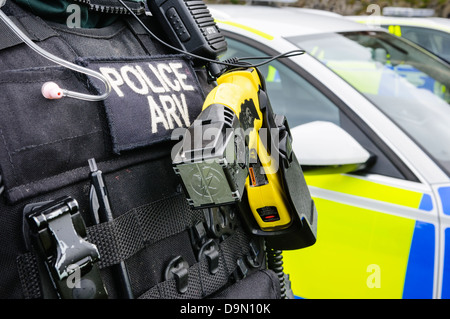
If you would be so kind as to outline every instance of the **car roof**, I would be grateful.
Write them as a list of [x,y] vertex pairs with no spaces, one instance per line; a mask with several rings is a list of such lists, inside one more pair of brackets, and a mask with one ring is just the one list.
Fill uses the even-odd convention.
[[[253,28],[271,35],[284,37],[293,36],[308,35],[333,32],[345,32],[369,30],[367,26],[344,18],[340,15],[324,11],[298,8],[288,7],[273,7],[253,5],[213,5],[209,4],[208,6],[214,18],[219,22],[225,23],[229,21],[235,24],[241,24]],[[301,22],[301,28],[298,27]]]
[[348,19],[362,23],[374,23],[394,25],[407,26],[412,26],[439,30],[450,33],[450,19],[435,17],[428,17],[424,18],[418,17],[405,17],[383,16],[375,16],[377,17],[361,15],[363,16],[346,16]]

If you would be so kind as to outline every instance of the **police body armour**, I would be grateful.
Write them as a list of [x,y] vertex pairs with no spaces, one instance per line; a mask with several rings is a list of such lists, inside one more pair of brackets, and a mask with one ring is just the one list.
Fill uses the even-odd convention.
[[[0,171],[3,192],[0,198],[0,298],[44,298],[68,296],[74,298],[100,297],[121,298],[125,289],[115,269],[125,266],[129,279],[129,287],[134,298],[198,298],[227,296],[273,298],[280,297],[279,284],[275,274],[265,268],[263,243],[260,239],[249,236],[242,226],[238,212],[234,209],[192,210],[187,203],[171,164],[172,132],[179,127],[188,127],[199,114],[205,94],[213,87],[207,83],[205,70],[193,68],[189,59],[180,55],[171,55],[158,44],[154,43],[145,31],[130,18],[121,18],[105,28],[75,29],[34,17],[10,1],[2,9],[40,46],[60,57],[98,71],[111,81],[112,91],[108,99],[99,103],[70,99],[46,100],[40,92],[43,83],[53,81],[74,91],[95,94],[101,88],[96,80],[53,64],[34,53],[1,24],[0,57]],[[106,196],[111,219],[99,220],[94,212],[105,209],[101,196]],[[102,171],[102,187],[93,187],[93,174]],[[96,292],[99,272],[104,290]],[[246,282],[261,289],[244,289]],[[61,284],[70,289],[62,293]],[[77,251],[65,251],[73,245]]]

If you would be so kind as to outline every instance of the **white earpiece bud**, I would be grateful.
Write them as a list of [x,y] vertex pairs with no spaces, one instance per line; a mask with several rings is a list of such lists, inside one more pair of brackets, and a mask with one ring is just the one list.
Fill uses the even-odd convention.
[[42,95],[47,99],[61,99],[64,95],[63,90],[54,82],[47,82],[45,83],[44,83],[41,89]]

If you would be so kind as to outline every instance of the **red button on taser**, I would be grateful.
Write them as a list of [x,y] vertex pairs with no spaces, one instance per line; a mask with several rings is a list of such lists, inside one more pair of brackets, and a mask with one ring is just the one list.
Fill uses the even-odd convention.
[[258,208],[257,211],[259,215],[264,222],[271,222],[280,220],[280,216],[279,215],[276,207],[272,206],[266,206],[264,207]]

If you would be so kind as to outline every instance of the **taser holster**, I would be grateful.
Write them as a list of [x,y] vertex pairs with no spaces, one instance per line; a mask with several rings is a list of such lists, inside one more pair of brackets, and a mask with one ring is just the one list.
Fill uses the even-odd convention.
[[304,178],[302,170],[292,149],[292,138],[286,118],[273,113],[262,76],[257,68],[249,67],[227,72],[217,79],[218,86],[209,93],[203,105],[203,110],[191,127],[188,128],[182,142],[177,143],[173,160],[174,170],[180,177],[190,205],[194,208],[203,208],[234,204],[238,205],[250,232],[256,235],[265,236],[268,243],[274,249],[289,250],[307,247],[315,243],[317,232],[317,212]]

